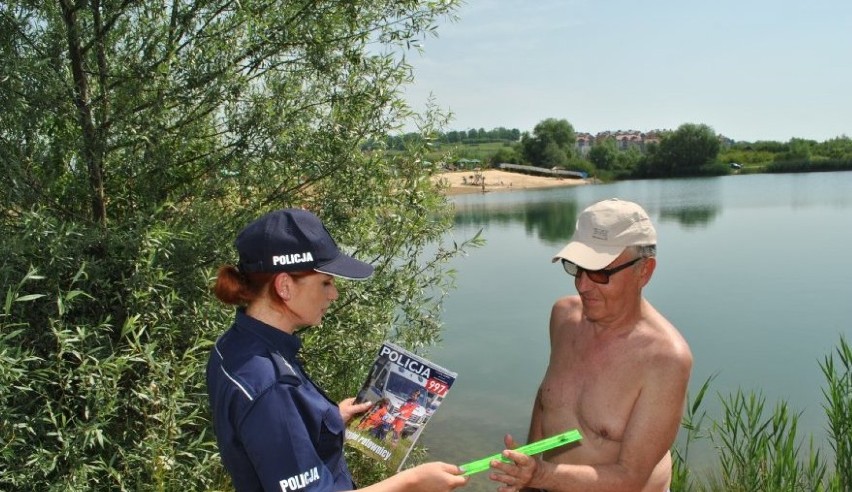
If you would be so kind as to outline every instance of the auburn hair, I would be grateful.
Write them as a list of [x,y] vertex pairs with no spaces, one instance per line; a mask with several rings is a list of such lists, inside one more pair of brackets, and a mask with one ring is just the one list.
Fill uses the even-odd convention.
[[[215,296],[221,301],[227,304],[245,306],[266,294],[275,298],[275,286],[273,280],[280,272],[265,272],[243,273],[231,265],[223,265],[218,270],[216,281],[212,289]],[[315,273],[313,270],[303,272],[286,272],[296,281]]]

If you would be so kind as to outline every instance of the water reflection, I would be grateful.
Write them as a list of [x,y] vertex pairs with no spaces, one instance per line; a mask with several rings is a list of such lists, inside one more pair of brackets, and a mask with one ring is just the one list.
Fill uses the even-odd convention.
[[722,181],[715,178],[706,178],[700,179],[690,178],[692,179],[667,180],[653,181],[654,185],[659,187],[660,206],[659,211],[659,221],[664,222],[672,222],[688,228],[700,228],[708,226],[717,216],[722,205]]
[[684,206],[680,207],[665,207],[660,210],[660,222],[675,222],[686,227],[706,227],[718,214],[718,208],[706,206]]
[[515,203],[504,203],[500,204],[488,203],[457,205],[454,226],[462,226],[487,227],[493,224],[509,225],[515,223],[522,223],[528,236],[534,235],[538,239],[548,244],[562,244],[568,241],[573,234],[579,210],[579,206],[576,200],[567,199],[541,202]]
[[[487,228],[492,225],[505,225],[522,224],[528,236],[533,236],[549,245],[560,245],[566,243],[574,233],[578,213],[584,208],[594,202],[609,197],[605,196],[595,198],[588,202],[579,200],[573,196],[564,193],[548,200],[523,202],[511,201],[457,202],[454,223],[456,227]],[[646,201],[639,198],[628,198],[642,204],[652,215],[656,207],[661,222],[673,222],[688,228],[699,228],[708,226],[719,214],[719,203],[707,200],[715,197],[704,190],[700,193],[679,193],[677,197],[671,196],[671,192],[660,192],[664,205],[656,205],[651,201]]]

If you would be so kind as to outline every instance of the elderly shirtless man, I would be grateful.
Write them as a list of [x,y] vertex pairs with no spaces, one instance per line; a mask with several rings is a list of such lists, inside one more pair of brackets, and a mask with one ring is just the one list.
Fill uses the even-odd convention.
[[[626,491],[665,492],[670,485],[672,462],[670,450],[679,429],[692,362],[691,351],[681,334],[642,296],[642,288],[649,282],[656,265],[656,232],[646,212],[636,203],[612,199],[593,204],[580,214],[572,241],[554,257],[572,277],[579,295],[558,299],[552,309],[550,323],[551,357],[533,407],[528,443],[575,428],[583,435],[580,442],[547,452],[539,460],[508,450],[503,452],[513,463],[492,462],[492,479],[502,483],[499,492],[515,491],[525,487],[555,491]],[[509,435],[505,443],[510,450],[516,445]]]

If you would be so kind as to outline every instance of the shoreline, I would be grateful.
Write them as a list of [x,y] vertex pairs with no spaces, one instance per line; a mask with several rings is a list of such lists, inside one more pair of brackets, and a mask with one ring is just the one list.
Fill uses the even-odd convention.
[[536,176],[494,169],[487,169],[480,171],[472,171],[468,170],[437,173],[431,177],[432,182],[441,187],[442,191],[447,195],[511,191],[583,185],[592,182],[588,179],[575,179],[558,177]]

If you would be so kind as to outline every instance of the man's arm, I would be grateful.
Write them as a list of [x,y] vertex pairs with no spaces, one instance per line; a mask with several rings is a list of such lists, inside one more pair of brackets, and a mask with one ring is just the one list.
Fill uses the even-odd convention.
[[538,460],[510,451],[504,452],[514,463],[497,463],[493,466],[504,474],[517,477],[517,483],[524,483],[528,487],[545,489],[553,492],[574,490],[593,491],[609,491],[642,490],[647,485],[652,473],[669,451],[678,431],[684,405],[686,389],[692,360],[687,348],[678,353],[655,357],[644,377],[646,381],[627,424],[621,451],[615,463],[603,465],[556,464]]
[[[527,440],[528,444],[539,440],[545,438],[542,426],[542,416],[543,408],[541,396],[542,390],[541,385],[536,393],[531,414]],[[553,355],[553,346],[555,334],[555,329],[554,324],[558,316],[557,311],[558,301],[552,308],[549,323],[549,335],[551,350],[551,359]],[[505,438],[507,448],[513,448],[517,445],[508,434]],[[528,488],[523,488],[519,492],[537,492],[538,489]]]
[[541,387],[539,387],[534,400],[531,415],[529,428],[528,432],[527,443],[534,442],[543,438],[543,434],[541,424],[541,414],[542,410],[541,401]]

